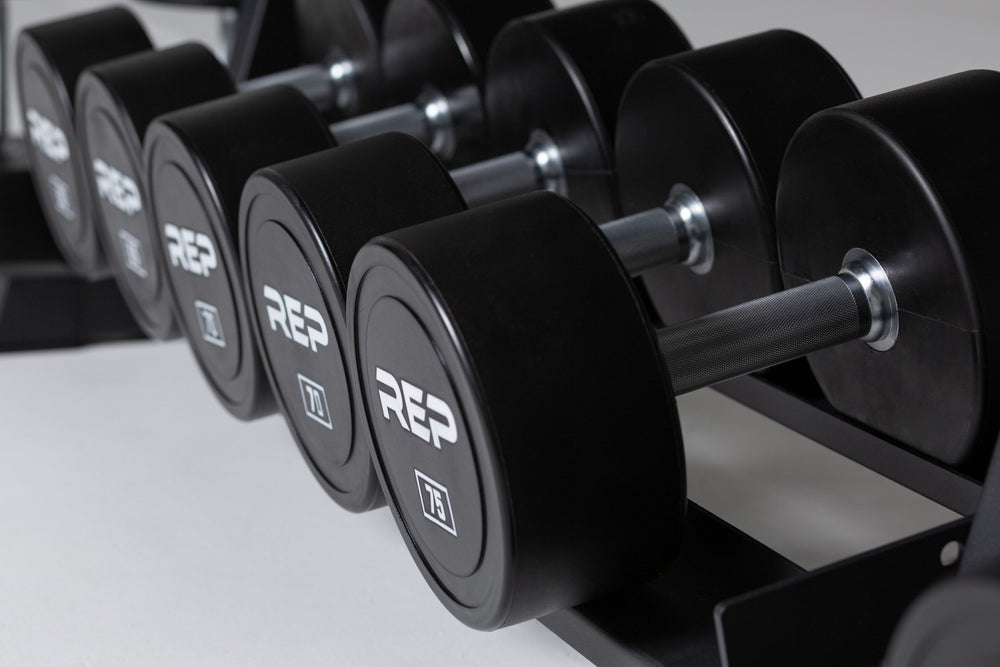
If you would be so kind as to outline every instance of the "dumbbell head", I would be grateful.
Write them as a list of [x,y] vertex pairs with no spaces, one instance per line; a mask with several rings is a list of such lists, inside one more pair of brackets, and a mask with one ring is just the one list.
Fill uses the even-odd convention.
[[[248,325],[248,315],[241,292],[242,274],[235,243],[240,191],[249,174],[247,156],[275,163],[330,147],[333,143],[315,107],[301,94],[291,88],[275,87],[224,98],[162,116],[151,125],[145,137],[145,177],[149,186],[148,208],[156,230],[151,234],[164,264],[165,281],[171,293],[179,322],[210,385],[226,408],[240,419],[250,419],[274,412],[275,406]],[[222,132],[212,120],[213,108],[230,120]],[[253,137],[250,141],[233,141],[235,137]],[[282,126],[280,134],[268,129]]]
[[375,465],[399,525],[416,562],[442,602],[463,622],[483,630],[537,617],[657,573],[677,546],[686,501],[678,416],[668,378],[631,281],[601,233],[579,209],[552,193],[536,193],[382,236],[361,250],[351,272],[348,314],[359,386],[375,441]]
[[78,78],[89,65],[152,48],[149,38],[135,17],[124,8],[112,8],[25,29],[19,34],[16,50],[16,74],[33,175],[46,218],[66,261],[74,271],[85,277],[98,278],[108,275],[109,270],[91,219],[93,206],[82,153],[74,126],[74,95]]
[[[362,460],[355,457],[369,435],[363,417],[352,413],[346,361],[335,361],[334,356],[345,352],[346,329],[343,318],[347,276],[356,251],[373,236],[462,210],[466,207],[453,181],[438,161],[413,139],[395,133],[269,168],[253,176],[245,186],[240,221],[241,256],[246,272],[246,293],[264,361],[289,424],[320,481],[336,500],[353,509],[361,508],[353,490],[376,484],[367,453]],[[588,62],[577,64],[572,57],[583,49],[571,38],[573,31],[557,32],[559,25],[577,25],[588,35],[593,24],[580,21],[578,11],[553,12],[514,23],[502,35],[543,35],[515,41],[544,44],[549,54],[561,53],[561,59],[550,57],[537,65],[537,69],[572,71],[581,88],[566,93],[589,98],[576,104],[564,98],[561,107],[547,111],[548,117],[557,119],[562,108],[573,118],[562,127],[576,123],[577,106],[596,110],[598,95],[583,83],[589,73],[599,77],[598,93],[622,89],[644,55],[654,56],[669,48],[683,48],[686,43],[662,11],[634,13],[634,7],[654,7],[650,2],[601,2],[605,17],[628,15],[638,20],[613,29],[618,39],[632,44],[627,56],[607,57],[600,68]],[[298,304],[308,304],[325,331],[325,365],[319,365],[305,324],[302,332],[293,331],[289,320]],[[608,125],[596,113],[576,125],[577,133],[600,133],[591,143],[610,143]],[[322,394],[333,420],[319,418],[302,399]],[[294,240],[277,251],[276,230],[283,230]],[[551,81],[566,80],[572,75],[552,72],[546,78]],[[594,162],[593,172],[603,166],[603,155]],[[522,126],[521,137],[527,139],[531,126]],[[529,123],[541,120],[538,115],[524,118]]]
[[94,209],[93,222],[102,240],[108,260],[131,310],[147,335],[157,339],[169,339],[179,334],[169,293],[163,282],[161,261],[153,248],[143,167],[142,142],[149,124],[164,112],[189,106],[233,93],[235,88],[228,71],[207,48],[196,44],[187,44],[160,51],[151,51],[102,63],[87,70],[80,78],[76,95],[76,125],[88,178],[92,179]]
[[347,277],[355,253],[371,237],[368,230],[433,219],[466,208],[442,166],[424,145],[405,135],[387,135],[275,166],[252,176],[241,205],[241,258],[245,271],[246,297],[261,355],[282,410],[308,463],[323,487],[341,505],[354,511],[367,510],[384,503],[371,463],[367,423],[360,405],[354,400],[349,371],[344,318]]
[[347,143],[391,131],[402,131],[413,134],[432,146],[437,154],[446,160],[462,163],[481,158],[487,151],[480,85],[484,76],[483,63],[490,44],[507,22],[524,14],[552,9],[547,0],[522,0],[485,6],[461,0],[395,0],[387,7],[382,41],[382,72],[390,107],[339,122],[331,128],[339,142]]
[[[376,469],[403,535],[427,581],[452,613],[475,628],[494,628],[575,605],[626,584],[636,584],[662,570],[679,541],[684,498],[683,453],[673,395],[832,345],[880,350],[896,363],[938,368],[933,352],[920,359],[891,357],[904,340],[926,335],[903,311],[907,296],[921,291],[926,299],[970,299],[965,287],[938,281],[939,267],[911,261],[932,242],[943,259],[976,258],[988,231],[950,225],[951,239],[892,233],[914,222],[910,202],[891,212],[869,206],[866,228],[884,226],[886,234],[820,232],[799,242],[830,249],[823,280],[659,331],[653,343],[651,324],[635,287],[601,229],[576,207],[552,193],[535,193],[378,237],[358,252],[349,281],[348,316],[358,390],[371,424]],[[925,157],[923,138],[940,123],[931,100],[947,106],[950,122],[982,140],[979,124],[1000,112],[1000,74],[970,73],[875,98],[885,113],[869,124],[882,130],[912,128],[894,151],[914,160],[902,166],[879,161],[883,147],[855,145],[853,153],[832,156],[884,183],[908,173]],[[838,208],[845,190],[826,186],[829,175],[794,158],[796,141],[810,136],[813,120],[796,135],[780,179],[778,224],[815,225],[814,209]],[[1000,175],[976,176],[983,165],[974,160],[924,175],[926,192],[965,192],[983,205]],[[824,186],[811,190],[810,208],[785,208],[786,173],[803,189],[815,179]],[[872,106],[855,101],[824,114],[839,118]],[[864,373],[866,361],[841,364],[840,373],[855,377]],[[908,402],[906,389],[898,386],[885,400]],[[693,368],[680,349],[699,357],[704,368]]]
[[796,134],[781,170],[777,208],[780,256],[785,285],[792,287],[829,271],[845,247],[862,247],[891,262],[890,276],[896,281],[902,333],[891,351],[881,354],[863,345],[842,346],[809,356],[810,365],[828,400],[839,411],[949,464],[973,463],[985,456],[995,441],[1000,413],[997,366],[990,360],[997,358],[1000,281],[985,230],[996,206],[986,195],[1000,184],[1000,170],[991,147],[1000,145],[1000,73],[971,72],[861,101],[815,115]]
[[442,90],[448,90],[479,86],[486,73],[486,60],[489,49],[498,32],[510,21],[520,17],[553,9],[549,0],[515,0],[511,2],[487,4],[445,0],[391,0],[387,5],[383,31],[383,68],[387,93],[392,102],[407,102],[418,96],[430,80]]
[[[550,0],[515,0],[497,3],[476,3],[465,0],[391,0],[387,8],[383,32],[382,68],[388,100],[395,103],[405,103],[429,92],[449,93],[453,96],[467,95],[471,104],[481,106],[481,87],[487,72],[486,63],[491,44],[505,25],[511,20],[552,9]],[[457,163],[464,163],[485,156],[489,148],[484,135],[484,120],[481,109],[475,111],[480,118],[463,123],[450,159]]]
[[[146,183],[140,177],[142,161],[142,139],[154,117],[237,92],[228,70],[203,46],[192,43],[117,59],[92,67],[81,76],[76,92],[77,126],[96,203],[93,224],[98,227],[111,266],[136,317],[147,334],[160,340],[178,335],[168,292],[161,282],[162,265],[150,250],[149,223],[144,204]],[[377,55],[372,55],[363,26],[369,28],[380,19],[383,7],[348,1],[333,3],[323,12],[339,22],[325,33],[325,50],[318,59],[324,66],[298,68],[257,80],[250,85],[263,85],[282,80],[309,92],[322,107],[333,103],[330,96],[335,87],[326,68],[350,58],[352,74],[345,92],[357,98],[351,104],[359,103],[374,85],[372,71],[377,69]],[[321,48],[317,43],[310,43],[311,50]]]
[[770,31],[650,63],[637,74],[623,97],[617,132],[617,163],[622,206],[626,215],[661,205],[678,185],[698,193],[711,223],[713,253],[699,266],[664,266],[650,271],[643,280],[661,322],[672,323],[696,317],[780,290],[774,220],[778,175],[784,151],[797,128],[815,112],[858,99],[856,88],[835,60],[820,46],[803,35],[788,31]]
[[[654,3],[643,0],[618,0],[614,2],[584,4],[539,17],[515,21],[500,34],[491,50],[485,96],[491,139],[496,150],[504,152],[524,149],[532,131],[542,130],[558,149],[565,178],[564,193],[598,219],[607,220],[618,214],[614,174],[614,133],[622,94],[632,74],[649,61],[691,49],[690,44],[675,23]],[[663,104],[656,109],[661,114],[672,107]]]

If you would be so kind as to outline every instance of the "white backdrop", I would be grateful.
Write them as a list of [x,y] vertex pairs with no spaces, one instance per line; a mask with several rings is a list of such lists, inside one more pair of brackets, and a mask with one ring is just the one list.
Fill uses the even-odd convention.
[[[536,622],[488,635],[465,629],[442,609],[415,570],[387,511],[356,517],[339,510],[315,485],[278,417],[243,425],[225,415],[203,383],[184,343],[132,343],[69,351],[0,356],[0,665],[81,665],[160,664],[253,665],[571,665],[585,662]],[[681,400],[693,497],[805,566],[813,567],[950,519],[953,515],[706,390]],[[867,95],[972,67],[1000,68],[1000,5],[988,0],[921,1],[793,0],[718,1],[678,0],[668,6],[696,46],[780,26],[805,31],[832,51]],[[217,24],[212,12],[153,8],[126,2],[140,9],[160,46],[186,39],[217,40]],[[15,26],[99,5],[81,0],[12,0],[10,17]]]

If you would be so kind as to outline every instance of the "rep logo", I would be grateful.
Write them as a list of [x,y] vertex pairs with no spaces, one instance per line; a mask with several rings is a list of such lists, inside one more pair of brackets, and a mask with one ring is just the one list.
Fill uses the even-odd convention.
[[218,257],[213,242],[208,235],[168,223],[164,225],[163,231],[167,241],[168,254],[172,266],[193,274],[208,278],[213,270],[218,269]]
[[217,347],[226,348],[226,341],[222,324],[218,309],[214,306],[197,299],[194,303],[203,340],[208,343]]
[[397,381],[396,377],[381,368],[376,368],[376,379],[380,386],[379,394],[383,415],[386,420],[392,422],[394,415],[403,429],[440,450],[442,442],[456,444],[458,435],[453,411],[443,400],[403,380]]
[[301,374],[297,374],[298,380],[305,410],[307,417],[329,429],[333,430],[325,390],[321,385]]
[[457,538],[457,531],[447,488],[429,477],[418,470],[414,470],[424,517]]
[[134,180],[100,159],[94,159],[93,164],[94,176],[99,197],[121,212],[129,216],[133,216],[142,210],[142,201],[138,186]]
[[144,279],[148,278],[148,272],[145,266],[141,241],[126,230],[119,230],[119,240],[121,245],[124,262],[126,267],[135,274]]
[[324,319],[318,310],[290,296],[283,294],[271,286],[263,285],[263,296],[268,303],[266,310],[269,323],[272,331],[280,332],[288,339],[314,352],[318,352],[318,346],[326,347],[329,343],[328,329]]
[[70,148],[65,132],[57,125],[33,108],[29,108],[25,113],[26,122],[31,143],[46,157],[57,164],[64,164],[70,159]]

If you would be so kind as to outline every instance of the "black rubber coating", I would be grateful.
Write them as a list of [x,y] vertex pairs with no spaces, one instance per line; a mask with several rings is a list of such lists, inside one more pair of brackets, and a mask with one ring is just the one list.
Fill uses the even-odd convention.
[[152,45],[142,26],[131,12],[120,6],[27,28],[18,37],[16,51],[16,77],[33,176],[46,219],[66,261],[74,272],[91,280],[110,276],[110,272],[93,219],[93,204],[86,167],[75,130],[74,96],[78,79],[87,67],[110,59],[151,49]]
[[[487,55],[496,36],[508,22],[519,17],[553,9],[549,0],[505,0],[501,2],[483,2],[479,0],[392,0],[387,7],[382,38],[382,65],[387,98],[392,105],[412,102],[430,85],[447,96],[465,91],[480,99],[483,80],[487,73]],[[468,127],[451,162],[462,164],[489,156],[489,147],[485,140],[485,130],[481,120]]]
[[1000,585],[995,578],[963,577],[937,586],[919,598],[906,613],[896,631],[890,644],[884,667],[993,667],[1000,664],[1000,635],[996,632],[1000,623]]
[[[164,262],[166,279],[174,299],[178,319],[206,379],[224,406],[236,417],[248,421],[278,411],[254,341],[242,285],[242,266],[238,258],[238,221],[240,197],[247,179],[259,167],[318,151],[333,146],[324,122],[310,101],[293,88],[279,86],[221,98],[159,117],[150,127],[145,138],[145,171],[149,192],[149,205],[156,231],[152,235]],[[228,118],[221,131],[216,116]]]
[[817,114],[803,125],[789,146],[780,176],[777,217],[782,270],[789,288],[830,274],[851,248],[863,248],[875,256],[889,274],[900,310],[900,334],[892,350],[878,353],[860,342],[809,355],[810,365],[829,402],[840,412],[946,463],[965,466],[975,475],[996,442],[1000,421],[1000,273],[997,268],[993,225],[983,223],[996,215],[996,203],[990,193],[1000,190],[1000,165],[991,146],[1000,145],[1000,73],[975,70],[848,104]]
[[[377,237],[361,250],[352,266],[348,314],[360,385],[374,436],[376,466],[398,524],[425,579],[453,615],[474,628],[491,629],[542,616],[660,574],[679,544],[685,508],[684,462],[679,422],[667,374],[633,284],[595,224],[570,202],[550,192],[537,192]],[[408,395],[410,421],[399,403],[399,387]],[[428,425],[437,425],[438,447]]]
[[487,55],[498,33],[514,19],[554,9],[549,0],[510,0],[506,2],[483,3],[476,0],[391,0],[387,6],[383,36],[384,67],[388,93],[393,101],[399,103],[410,101],[421,92],[428,81],[434,82],[444,92],[469,85],[478,86],[485,75]]
[[[279,404],[306,460],[322,486],[341,506],[358,513],[385,503],[371,462],[369,428],[361,403],[354,395],[345,313],[349,270],[359,249],[375,235],[464,210],[465,206],[441,162],[419,141],[403,134],[388,134],[272,166],[251,176],[243,192],[240,220],[240,240],[246,298],[258,347]],[[303,322],[297,333],[290,325],[289,311],[297,302],[319,311],[322,321]],[[300,330],[327,330],[314,351]]]
[[[545,131],[559,148],[567,177],[568,197],[601,223],[620,215],[614,168],[614,135],[622,93],[637,70],[651,60],[691,49],[690,44],[674,21],[656,3],[649,0],[602,0],[515,21],[500,33],[490,53],[485,95],[487,117],[495,154],[523,150],[535,129]],[[660,108],[656,123],[662,123],[670,108]]]
[[162,340],[178,337],[180,332],[174,316],[172,300],[163,279],[163,267],[150,236],[154,227],[149,217],[147,188],[143,172],[142,141],[148,127],[157,116],[234,93],[235,88],[228,71],[207,48],[198,44],[184,44],[173,48],[146,52],[112,60],[92,67],[80,77],[76,93],[77,120],[76,125],[90,181],[94,190],[94,222],[106,250],[108,262],[137,321],[149,337]]
[[858,283],[854,278],[834,276],[662,329],[657,334],[660,350],[669,369],[674,391],[678,395],[772,366],[836,344],[853,340],[866,333],[870,325],[870,314],[866,304],[858,299],[858,291],[847,282]]
[[[659,319],[667,324],[684,321],[764,296],[781,289],[774,225],[774,205],[782,156],[796,129],[816,111],[857,99],[858,91],[838,63],[818,44],[801,34],[779,29],[683,53],[648,64],[636,75],[622,99],[616,142],[618,172],[623,212],[629,215],[663,204],[676,184],[686,185],[703,200],[712,229],[715,257],[711,272],[700,276],[684,266],[660,267],[642,277]],[[839,269],[839,263],[825,267],[822,278]]]

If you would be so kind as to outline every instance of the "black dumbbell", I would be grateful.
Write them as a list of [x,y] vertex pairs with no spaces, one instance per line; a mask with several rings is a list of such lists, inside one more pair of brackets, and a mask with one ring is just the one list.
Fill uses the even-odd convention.
[[[388,135],[264,169],[247,181],[239,223],[246,298],[262,358],[285,416],[317,477],[334,496],[374,485],[374,472],[364,444],[369,437],[364,416],[351,391],[344,316],[347,276],[358,249],[373,236],[464,210],[467,206],[454,180],[426,149],[402,135]],[[744,179],[758,179],[763,206],[773,209],[773,186],[784,147],[797,127],[814,111],[857,98],[853,84],[827,53],[808,38],[786,31],[774,31],[655,61],[640,69],[625,95],[618,121],[640,115],[628,107],[642,104],[651,139],[648,150],[678,156],[679,166],[654,183],[663,202],[676,181],[705,186],[697,177],[713,162],[731,169],[734,154],[748,167]],[[538,128],[546,130],[564,163],[568,193],[594,216],[609,218],[615,213],[610,163],[611,129],[616,109],[566,91],[561,66],[551,65],[547,78],[535,71],[512,93],[513,76],[499,78],[503,85],[488,89],[487,101],[505,109],[502,134],[515,146]],[[634,244],[648,235],[657,240],[658,255],[643,244],[632,266],[637,273],[653,262],[687,261],[689,255],[705,257],[708,237],[695,238],[683,253],[679,241],[695,237],[708,228],[694,198],[686,203],[681,193],[670,204],[609,227],[622,243]],[[526,31],[513,31],[509,41],[501,36],[493,55],[522,51],[540,63],[552,63],[515,36]],[[630,91],[647,89],[645,81],[656,81],[662,94],[652,107],[649,99]],[[706,187],[698,191],[719,210],[718,189]],[[586,67],[571,67],[572,82],[590,80]],[[531,110],[531,103],[554,100],[562,102]],[[489,164],[525,161],[516,154]],[[730,230],[721,229],[717,241],[730,242]],[[730,136],[730,147],[707,141]],[[552,53],[575,54],[570,48],[551,48]],[[665,124],[675,130],[672,136],[658,129]],[[321,336],[322,344],[309,338],[309,332]],[[591,120],[597,108],[604,122]],[[690,168],[690,180],[676,174]],[[690,97],[702,100],[700,106],[686,102]],[[298,316],[296,332],[288,322]],[[679,106],[662,100],[686,100]],[[539,187],[528,177],[525,186]],[[772,226],[770,216],[759,223]],[[626,83],[618,83],[616,98]]]
[[[212,386],[230,412],[245,419],[267,414],[276,408],[253,339],[242,286],[241,265],[236,253],[240,195],[246,180],[257,168],[332,147],[334,140],[311,106],[292,90],[276,88],[218,100],[165,115],[151,125],[145,144],[147,179],[150,191],[149,207],[157,227],[157,240],[181,323]],[[509,39],[570,58],[585,34],[592,40],[586,48],[599,48],[606,43],[623,43],[629,46],[606,50],[599,64],[601,76],[587,91],[588,99],[618,99],[631,74],[643,63],[675,48],[687,48],[687,44],[671,20],[650,0],[607,0],[566,10],[548,12],[512,22],[498,38],[498,44]],[[613,128],[614,118],[600,119],[592,109],[583,129],[588,132],[597,120]],[[600,127],[604,156],[610,152],[610,132]],[[261,127],[285,127],[281,133],[261,133]],[[566,77],[567,66],[560,63],[554,76]],[[220,140],[219,119],[225,119],[225,140]],[[570,43],[562,33],[578,35],[577,44]],[[610,167],[600,174],[610,184]],[[197,261],[187,260],[188,248]],[[212,331],[202,330],[207,321]],[[581,76],[578,68],[571,76]]]
[[[26,128],[29,134],[33,171],[49,224],[68,262],[82,277],[99,278],[110,274],[93,220],[97,203],[91,193],[91,170],[83,146],[90,130],[113,138],[114,151],[141,156],[140,140],[145,127],[158,111],[177,108],[236,92],[231,76],[206,47],[190,44],[156,52],[140,22],[127,9],[114,7],[24,29],[18,37],[16,70]],[[382,17],[373,14],[381,3],[345,2],[345,13],[358,12],[353,21],[346,21],[329,35],[333,48],[328,61],[304,66],[239,84],[246,88],[283,84],[296,86],[323,108],[356,107],[354,100],[376,88],[378,63],[361,61],[372,53],[369,42],[372,30],[347,30],[358,25],[375,25]],[[115,211],[126,215],[142,202],[141,186],[129,163],[109,164],[110,156],[103,158],[97,196],[116,203]],[[127,58],[137,69],[110,67],[91,77],[82,76],[89,67]],[[86,114],[94,119],[95,128],[78,123],[78,106],[94,105]],[[160,331],[143,323],[155,335]],[[115,238],[115,249],[122,243]]]
[[89,217],[90,204],[84,163],[74,129],[73,96],[79,76],[89,64],[151,49],[152,45],[144,29],[131,12],[118,7],[25,29],[18,37],[16,55],[16,76],[33,175],[45,216],[62,253],[70,267],[81,275],[96,278],[107,276],[98,240]]
[[[137,316],[153,338],[171,338],[179,333],[166,287],[162,284],[161,267],[152,251],[142,171],[142,140],[150,123],[158,116],[236,92],[228,75],[205,48],[193,44],[106,62],[90,69],[81,77],[77,92],[77,124],[81,145],[96,186],[94,220],[108,252],[108,260]],[[414,76],[429,76],[420,83],[444,92],[425,95],[418,103],[404,104],[362,117],[347,134],[358,135],[361,124],[369,130],[384,127],[408,130],[431,142],[440,135],[441,148],[466,131],[478,137],[478,84],[482,58],[490,39],[511,17],[549,7],[548,0],[524,0],[493,5],[489,11],[481,11],[462,1],[396,0],[386,8],[385,58],[404,50],[426,70],[408,72]],[[368,91],[362,103],[355,100],[354,69],[374,70],[376,64],[343,58],[332,63],[307,67],[241,84],[242,90],[255,90],[282,82],[295,84],[321,112],[334,108],[338,115],[373,106]],[[284,131],[280,114],[264,121],[256,133],[267,127],[274,140],[261,143],[260,157],[288,159],[293,152],[273,153]],[[249,161],[255,139],[229,135],[229,143],[247,141],[247,146],[217,155],[228,164],[238,155]],[[214,120],[214,131],[221,136],[234,129],[229,117],[219,113]],[[397,74],[392,80],[394,97],[409,91],[409,78]],[[251,95],[229,103],[227,107],[259,105],[260,97]],[[328,48],[339,50],[338,41],[350,41],[350,37],[335,31]],[[468,97],[470,113],[462,114],[457,107]],[[422,55],[412,51],[417,43],[425,50]],[[339,122],[332,129],[341,135]],[[314,113],[304,122],[313,124]]]
[[[935,352],[917,359],[904,352],[928,331],[921,323],[935,304],[977,307],[979,350],[990,350],[988,322],[996,315],[997,277],[988,258],[990,229],[981,222],[994,208],[989,196],[1000,183],[1000,166],[991,149],[1000,144],[1000,73],[970,72],[836,107],[812,116],[791,140],[778,180],[777,225],[803,231],[787,243],[824,249],[827,278],[656,331],[621,260],[619,250],[581,210],[550,192],[528,195],[378,237],[359,251],[350,275],[348,318],[359,389],[373,431],[375,465],[401,530],[426,580],[453,614],[474,628],[494,628],[537,617],[658,575],[679,547],[685,506],[684,459],[675,395],[833,346],[864,348],[865,363],[841,365],[840,373],[861,383],[867,365],[938,368]],[[979,357],[981,389],[974,412],[989,408],[994,377],[987,355]],[[901,388],[879,399],[900,409],[921,410]],[[813,216],[826,207],[847,217]]]
[[[402,225],[445,215],[464,205],[437,159],[411,139],[395,135],[357,144],[329,170],[323,164],[336,150],[303,159],[301,169],[286,163],[295,180],[274,183],[269,172],[252,178],[245,189],[240,219],[241,257],[250,293],[238,295],[249,305],[247,327],[252,327],[271,384],[292,431],[317,479],[333,498],[349,509],[365,510],[381,499],[368,452],[366,426],[351,396],[340,329],[327,323],[342,319],[350,259],[378,225]],[[498,37],[491,52],[485,89],[486,107],[497,129],[526,138],[534,128],[544,128],[572,150],[572,187],[602,215],[616,211],[611,156],[617,104],[630,77],[649,60],[690,46],[673,23],[656,4],[645,0],[611,0],[531,17],[512,23]],[[314,320],[307,327],[315,339],[305,339],[291,328],[273,330],[269,315],[276,306],[295,310],[298,300]],[[357,175],[378,180],[381,188],[358,200]],[[513,99],[524,100],[514,113],[494,113]],[[325,234],[332,255],[315,242],[313,234]],[[308,268],[316,257],[319,262],[314,280]],[[339,174],[339,164],[352,163],[350,173]],[[319,294],[316,278],[324,285]],[[282,179],[289,172],[279,167]]]
[[[221,96],[232,87],[222,88],[205,73],[213,70],[214,59],[204,50],[191,46],[114,61],[92,68],[81,80],[78,91],[78,125],[84,150],[93,165],[98,204],[95,221],[110,252],[109,260],[140,320],[154,338],[168,338],[178,334],[168,291],[161,281],[161,267],[151,250],[150,225],[143,207],[140,139],[155,116]],[[437,142],[440,150],[454,153],[455,141],[482,134],[478,127],[481,116],[478,87],[483,54],[495,33],[512,17],[549,6],[547,0],[529,0],[498,5],[484,12],[462,2],[432,2],[428,0],[396,0],[385,10],[385,67],[393,97],[404,95],[415,85],[434,86],[436,93],[423,96],[419,102],[404,104],[365,116],[342,133],[340,122],[331,127],[336,134],[359,135],[361,125],[371,132],[380,127],[405,129],[432,143]],[[243,151],[219,152],[216,158],[229,164],[238,152],[247,165],[264,165],[252,158],[272,160],[292,157],[290,145],[286,152],[274,153],[283,133],[280,115],[261,121],[274,135],[272,142],[264,142],[256,156],[251,155],[255,139],[248,138]],[[205,81],[209,87],[198,95],[181,97],[171,93],[154,96],[150,81]],[[237,124],[219,109],[212,108],[216,132],[231,131]],[[261,104],[260,96],[250,95],[224,105],[230,114],[242,104],[251,107]],[[420,69],[410,65],[405,74],[392,65],[405,52],[407,62],[420,62]],[[271,77],[252,84],[256,88],[275,80]],[[342,102],[337,105],[342,111],[356,106]],[[311,113],[304,123],[313,124],[315,116]],[[351,91],[348,85],[337,88],[342,93]],[[121,181],[128,184],[122,199]],[[425,77],[418,85],[410,77]],[[230,136],[233,143],[245,140]],[[468,113],[458,110],[463,103]]]

